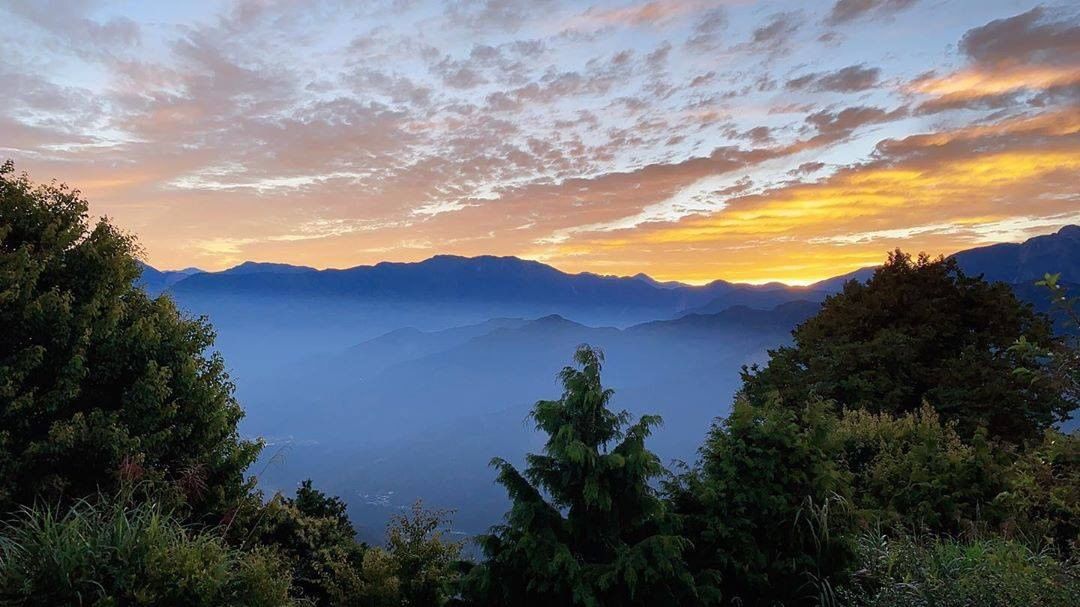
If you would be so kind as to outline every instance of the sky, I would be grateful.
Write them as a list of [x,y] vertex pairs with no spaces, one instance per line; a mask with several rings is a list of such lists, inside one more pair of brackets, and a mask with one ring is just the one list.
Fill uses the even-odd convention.
[[564,269],[702,283],[714,279],[802,284],[880,262],[896,247],[937,254],[1049,233],[1080,218],[1080,6],[1006,0],[849,0],[766,2],[747,0],[370,0],[189,0],[178,2],[83,0],[0,0],[0,154],[38,182],[56,180],[81,189],[92,211],[138,236],[146,261],[157,267],[220,269],[251,259],[336,268],[441,255],[514,255]]

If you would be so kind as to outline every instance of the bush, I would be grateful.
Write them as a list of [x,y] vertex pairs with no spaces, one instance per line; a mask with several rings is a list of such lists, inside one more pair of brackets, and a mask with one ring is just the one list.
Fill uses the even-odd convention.
[[953,539],[920,539],[908,536],[891,539],[885,536],[866,534],[859,539],[859,567],[856,582],[840,589],[837,593],[842,603],[870,607],[907,607],[924,606],[945,607],[1038,605],[1044,607],[1072,607],[1080,594],[1080,572],[1075,565],[1056,560],[1052,552],[1035,552],[1019,542],[993,538],[964,541]]
[[693,546],[686,557],[699,579],[717,578],[725,601],[738,600],[746,604],[803,603],[816,600],[820,582],[844,574],[850,551],[849,534],[853,524],[850,509],[850,476],[836,460],[840,449],[836,427],[838,422],[825,403],[815,402],[799,410],[774,401],[759,406],[740,398],[729,417],[712,428],[701,451],[701,463],[665,485],[667,496]]
[[345,512],[345,504],[338,498],[329,496],[314,488],[309,480],[303,482],[293,498],[276,495],[266,504],[242,512],[230,528],[233,541],[238,543],[271,547],[281,554],[292,572],[295,596],[319,605],[367,605],[362,600],[366,586],[362,570],[365,547],[356,541],[354,529]]
[[307,604],[343,607],[439,606],[446,603],[456,592],[461,543],[444,541],[444,529],[449,523],[447,512],[425,510],[419,501],[414,504],[409,513],[394,516],[388,526],[386,548],[370,547],[358,542],[342,501],[313,488],[311,481],[304,481],[292,498],[277,495],[262,507],[247,513],[232,527],[236,540],[248,545],[269,547],[281,554],[293,577],[293,596]]
[[1001,523],[1001,514],[991,506],[999,494],[1007,489],[1006,458],[1012,457],[1012,448],[989,443],[979,432],[970,443],[963,441],[955,430],[955,423],[943,423],[934,409],[925,405],[921,410],[896,417],[857,410],[844,412],[837,429],[839,449],[836,457],[851,472],[856,506],[866,522],[910,530],[951,533],[970,529],[977,523]]
[[1074,556],[1080,548],[1080,437],[1051,430],[1046,432],[1043,441],[1018,457],[1005,471],[1008,481],[1008,489],[996,498],[997,504],[1007,512],[1018,533],[1032,540],[1038,540],[1069,556]]
[[33,606],[76,605],[125,605],[274,607],[292,604],[289,598],[290,577],[283,561],[264,548],[245,552],[228,546],[221,537],[210,532],[194,532],[152,501],[129,506],[118,500],[102,499],[95,504],[81,499],[65,512],[43,507],[24,510],[0,527],[0,603]]

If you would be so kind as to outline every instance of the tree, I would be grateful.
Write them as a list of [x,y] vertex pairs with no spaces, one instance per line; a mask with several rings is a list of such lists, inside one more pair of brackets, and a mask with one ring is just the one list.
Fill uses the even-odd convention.
[[814,604],[820,592],[844,573],[850,553],[849,534],[852,527],[850,476],[837,460],[840,444],[836,431],[838,420],[822,402],[812,402],[799,409],[771,401],[759,405],[742,398],[737,400],[730,415],[710,430],[697,465],[665,483],[665,492],[694,548],[685,556],[699,580],[716,579],[725,602],[737,601],[748,605]]
[[691,544],[673,530],[663,503],[649,483],[664,471],[657,457],[645,448],[645,440],[660,418],[645,415],[633,425],[627,412],[614,412],[607,407],[614,392],[601,386],[602,352],[584,345],[575,354],[576,367],[567,367],[559,374],[565,391],[559,400],[537,402],[530,416],[548,437],[542,454],[528,454],[524,476],[505,460],[492,460],[513,503],[504,523],[479,540],[487,560],[470,573],[467,592],[483,605],[538,605],[665,605],[690,604],[698,598],[696,586],[681,557]]
[[78,191],[55,185],[34,186],[26,176],[16,176],[9,161],[0,170],[0,344],[0,514],[40,498],[52,504],[102,492],[112,493],[124,477],[166,481],[177,490],[193,517],[214,523],[249,492],[243,473],[259,452],[259,445],[239,438],[237,424],[243,415],[219,354],[207,355],[215,337],[206,320],[185,318],[168,297],[150,298],[134,284],[139,274],[136,243],[104,219],[90,227],[87,204]]
[[897,250],[865,285],[851,280],[840,293],[827,299],[820,312],[793,331],[794,345],[771,351],[767,366],[744,370],[744,392],[757,403],[776,393],[783,401],[799,407],[813,395],[836,403],[838,407],[856,408],[896,415],[919,409],[926,400],[948,421],[955,421],[962,436],[971,437],[978,428],[986,428],[992,436],[1015,442],[1038,438],[1044,429],[1063,419],[1075,405],[1049,382],[1031,382],[1013,372],[1029,362],[1012,345],[1022,336],[1040,347],[1050,347],[1054,341],[1050,322],[1016,299],[1009,286],[965,275],[953,259],[914,258]]

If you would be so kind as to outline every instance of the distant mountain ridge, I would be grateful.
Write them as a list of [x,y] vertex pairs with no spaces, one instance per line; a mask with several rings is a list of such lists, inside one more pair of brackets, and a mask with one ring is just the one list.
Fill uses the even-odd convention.
[[667,317],[720,300],[724,307],[739,305],[768,309],[785,302],[802,299],[822,300],[826,293],[814,293],[802,287],[788,287],[776,284],[763,286],[732,283],[720,280],[701,286],[657,282],[643,277],[614,277],[588,273],[570,274],[539,262],[511,257],[480,256],[468,258],[440,254],[425,261],[410,263],[383,262],[372,266],[321,270],[303,267],[249,262],[221,272],[203,272],[165,283],[149,268],[143,283],[152,293],[167,290],[179,300],[237,297],[308,297],[389,301],[456,302],[490,302],[549,306],[552,312],[568,314],[579,308],[600,308],[626,311],[641,310],[640,314],[630,313],[634,319]]
[[[356,298],[387,301],[468,302],[482,301],[607,308],[650,310],[661,318],[689,313],[710,314],[738,305],[767,310],[790,301],[819,301],[840,290],[849,279],[867,280],[875,268],[864,268],[801,288],[782,284],[751,285],[718,280],[699,287],[673,281],[661,282],[641,273],[630,277],[606,276],[590,273],[570,274],[539,262],[512,257],[438,255],[418,263],[384,262],[370,266],[324,270],[278,263],[247,262],[220,272],[203,272],[198,270],[162,271],[144,265],[142,283],[153,294],[170,291],[179,299],[224,296],[270,296]],[[1053,234],[1035,237],[1021,243],[997,244],[959,252],[952,255],[969,274],[982,274],[989,280],[1013,284],[1038,280],[1045,272],[1060,272],[1064,282],[1080,282],[1080,226],[1070,225]]]
[[991,280],[1014,284],[1032,282],[1040,279],[1047,273],[1060,273],[1063,281],[1073,283],[1080,282],[1080,226],[1068,225],[1053,234],[1034,237],[1022,243],[1003,243],[961,251],[953,255],[968,274],[981,274]]

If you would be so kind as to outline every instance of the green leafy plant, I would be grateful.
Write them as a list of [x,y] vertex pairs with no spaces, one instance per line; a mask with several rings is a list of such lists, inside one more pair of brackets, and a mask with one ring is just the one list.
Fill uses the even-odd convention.
[[1048,374],[1044,366],[1031,367],[1029,358],[1012,347],[1022,336],[1035,347],[1049,350],[1055,342],[1049,321],[1018,300],[1008,286],[965,275],[953,259],[914,257],[896,250],[866,284],[850,280],[841,293],[827,298],[820,312],[793,331],[794,345],[771,351],[767,366],[744,369],[744,392],[754,403],[777,397],[797,408],[813,397],[824,399],[837,407],[897,415],[918,410],[927,402],[966,439],[983,427],[990,437],[1016,443],[1038,438],[1045,429],[1064,419],[1075,405],[1048,379],[1034,382],[1013,372],[1023,367],[1043,378]]
[[1048,607],[1064,607],[1073,605],[1080,594],[1080,578],[1075,563],[1060,562],[1052,552],[1036,552],[1019,542],[994,537],[966,540],[904,536],[892,538],[874,533],[866,533],[860,537],[858,555],[859,568],[855,581],[839,590],[838,595],[845,604],[872,607],[964,607],[975,605],[994,607],[1037,605]]
[[189,529],[166,509],[151,500],[133,504],[121,499],[99,498],[94,501],[78,500],[69,508],[37,507],[20,511],[0,527],[0,604],[35,606],[74,605],[236,606],[273,607],[293,604],[289,598],[290,577],[285,563],[272,551],[265,548],[244,551],[227,545],[218,533]]

